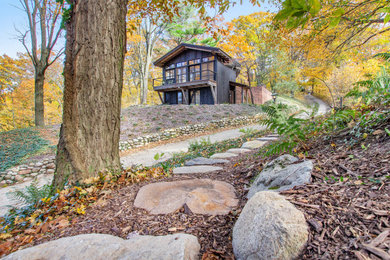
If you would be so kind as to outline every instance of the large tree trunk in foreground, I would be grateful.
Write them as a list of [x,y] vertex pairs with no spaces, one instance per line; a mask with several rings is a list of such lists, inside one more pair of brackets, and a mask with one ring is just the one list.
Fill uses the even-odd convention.
[[73,184],[77,181],[94,176],[103,171],[120,169],[119,150],[120,122],[121,96],[123,84],[123,67],[126,42],[126,0],[72,0],[73,8],[67,27],[66,57],[64,72],[65,83],[64,94],[63,121],[61,128],[56,160],[57,167],[53,182],[54,188],[62,188],[65,183]]
[[35,112],[35,125],[38,126],[43,126],[45,125],[44,120],[44,91],[43,86],[44,88],[44,81],[45,69],[37,67],[35,69],[35,79],[34,84],[35,82],[34,92],[34,96],[35,106],[34,104]]

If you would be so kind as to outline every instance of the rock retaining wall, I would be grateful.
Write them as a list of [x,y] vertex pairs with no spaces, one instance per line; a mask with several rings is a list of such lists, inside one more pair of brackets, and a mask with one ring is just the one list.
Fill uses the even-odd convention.
[[147,135],[125,141],[121,141],[119,144],[120,151],[130,150],[130,149],[144,146],[150,143],[166,140],[177,137],[185,135],[189,135],[193,134],[200,133],[221,128],[239,126],[250,124],[257,122],[261,117],[262,119],[262,114],[258,114],[254,116],[244,116],[233,118],[234,119],[227,118],[219,120],[214,120],[210,122],[200,124],[190,125],[180,127],[171,129],[167,129],[161,132],[155,134]]
[[22,182],[26,181],[31,180],[38,175],[43,174],[53,174],[55,170],[55,157],[51,157],[41,160],[43,161],[32,163],[19,165],[9,169],[3,172],[0,172],[0,185],[13,184],[17,182]]

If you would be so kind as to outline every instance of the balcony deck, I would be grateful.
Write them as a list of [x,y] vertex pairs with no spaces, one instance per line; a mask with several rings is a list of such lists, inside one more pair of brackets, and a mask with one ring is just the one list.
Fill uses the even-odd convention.
[[170,91],[181,89],[187,89],[205,87],[215,87],[216,85],[216,81],[214,80],[207,79],[203,80],[197,80],[179,83],[174,83],[157,86],[155,86],[152,88],[156,91]]

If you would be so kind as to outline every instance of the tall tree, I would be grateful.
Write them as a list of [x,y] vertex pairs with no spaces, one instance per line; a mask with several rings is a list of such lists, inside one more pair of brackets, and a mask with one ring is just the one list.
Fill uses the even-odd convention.
[[[53,50],[61,34],[62,29],[60,25],[63,3],[59,3],[54,0],[20,0],[21,5],[27,16],[28,20],[28,30],[20,33],[19,39],[27,51],[29,56],[31,59],[35,69],[34,85],[35,115],[35,126],[44,126],[44,85],[45,73],[47,69],[58,57],[62,55],[62,49],[51,59],[50,59],[53,53]],[[30,47],[27,40],[29,34],[30,38]]]
[[56,172],[53,183],[55,187],[62,187],[66,182],[74,183],[80,179],[84,179],[106,170],[120,170],[119,149],[121,99],[123,80],[123,72],[124,56],[126,49],[126,0],[86,0],[82,1],[70,0],[71,8],[69,12],[69,19],[66,24],[66,55],[64,73],[65,81],[64,96],[63,121],[60,132],[60,138],[57,150],[56,163]]

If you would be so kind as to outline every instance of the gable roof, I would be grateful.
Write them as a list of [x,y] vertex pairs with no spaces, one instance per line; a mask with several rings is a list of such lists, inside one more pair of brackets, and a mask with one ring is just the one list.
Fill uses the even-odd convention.
[[164,67],[165,64],[173,58],[177,56],[186,50],[190,49],[191,50],[197,50],[202,51],[209,52],[218,56],[223,61],[225,65],[235,68],[239,68],[241,65],[234,59],[225,52],[219,48],[199,45],[190,44],[186,43],[181,43],[181,44],[177,46],[173,49],[158,59],[153,63],[156,66],[160,67]]

